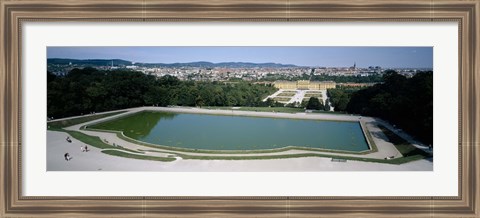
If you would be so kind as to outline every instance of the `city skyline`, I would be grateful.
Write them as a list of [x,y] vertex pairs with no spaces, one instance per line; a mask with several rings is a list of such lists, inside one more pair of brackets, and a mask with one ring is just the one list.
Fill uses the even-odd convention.
[[56,46],[54,47],[47,47],[47,58],[92,59],[121,59],[134,62],[149,63],[163,63],[167,64],[176,63],[183,63],[203,61],[215,63],[230,62],[269,63],[291,64],[299,66],[316,67],[345,67],[355,65],[362,68],[373,66],[378,66],[386,68],[433,68],[433,47],[335,47],[313,46],[306,47],[292,46],[213,46],[113,46],[93,46],[89,47],[81,46]]

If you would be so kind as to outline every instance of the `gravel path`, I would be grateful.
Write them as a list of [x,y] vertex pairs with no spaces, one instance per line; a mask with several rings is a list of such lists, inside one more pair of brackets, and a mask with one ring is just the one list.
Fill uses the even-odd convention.
[[[427,160],[421,160],[399,165],[372,163],[356,161],[338,162],[332,162],[330,158],[311,157],[267,160],[186,160],[178,158],[172,162],[166,162],[143,160],[139,160],[112,156],[101,153],[100,149],[89,146],[90,152],[82,152],[80,147],[85,145],[74,138],[72,143],[65,142],[65,138],[69,135],[62,132],[47,131],[47,171],[147,171],[170,172],[304,172],[327,171],[429,171],[433,170],[433,163]],[[63,156],[67,152],[71,155],[72,159],[70,161],[66,161]]]

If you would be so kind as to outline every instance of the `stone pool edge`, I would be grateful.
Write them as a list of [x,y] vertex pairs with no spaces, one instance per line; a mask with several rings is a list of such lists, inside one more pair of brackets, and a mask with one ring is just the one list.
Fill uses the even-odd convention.
[[[263,116],[256,114],[258,116],[250,116],[246,114],[238,115],[233,115],[221,113],[203,113],[206,111],[199,111],[189,112],[181,111],[181,112],[169,110],[162,110],[163,108],[157,108],[157,110],[151,110],[147,109],[135,111],[135,112],[113,117],[110,119],[103,119],[97,122],[93,121],[88,125],[93,125],[124,117],[131,116],[145,111],[178,113],[191,114],[198,114],[221,115],[235,116],[252,117],[277,118],[284,119],[320,120],[326,121],[347,122],[351,122],[358,123],[362,131],[365,141],[367,142],[368,150],[358,151],[353,151],[329,149],[315,148],[296,146],[287,146],[282,148],[251,150],[217,150],[199,149],[181,148],[172,146],[155,144],[134,139],[125,135],[123,131],[89,128],[85,128],[87,125],[83,125],[78,129],[88,131],[107,132],[116,134],[119,138],[132,143],[156,149],[163,149],[169,151],[194,153],[203,154],[260,154],[258,153],[266,154],[270,153],[272,154],[292,150],[307,151],[322,152],[326,152],[334,154],[342,154],[363,155],[372,153],[378,151],[378,150],[374,142],[371,143],[367,135],[369,132],[360,120],[341,120],[329,119],[295,118],[272,116]],[[252,111],[242,111],[247,113]],[[255,112],[258,113],[267,113],[265,112]],[[208,109],[203,109],[206,110],[211,111]],[[218,111],[217,109],[212,111]]]

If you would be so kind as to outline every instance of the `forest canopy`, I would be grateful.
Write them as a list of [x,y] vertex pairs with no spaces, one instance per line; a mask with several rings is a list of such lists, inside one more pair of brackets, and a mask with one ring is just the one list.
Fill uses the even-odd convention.
[[164,76],[159,78],[136,71],[122,70],[103,71],[92,68],[74,69],[64,76],[57,76],[49,72],[47,78],[47,116],[57,118],[91,113],[143,106],[166,106],[170,105],[189,106],[264,106],[263,98],[277,90],[270,85],[258,85],[246,82],[229,83],[217,82],[204,82],[182,81],[172,76]]
[[426,144],[432,144],[433,140],[433,71],[416,73],[412,78],[408,78],[399,74],[394,71],[387,71],[383,77],[383,83],[379,83],[371,87],[360,89],[334,89],[328,90],[328,94],[331,98],[330,100],[337,111],[343,111],[348,113],[359,114],[367,116],[379,117],[388,121],[396,125]]

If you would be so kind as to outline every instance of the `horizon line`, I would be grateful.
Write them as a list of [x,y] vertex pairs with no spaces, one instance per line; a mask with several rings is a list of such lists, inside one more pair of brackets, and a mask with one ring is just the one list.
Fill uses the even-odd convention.
[[[271,64],[288,65],[292,65],[298,67],[343,67],[341,68],[347,67],[351,67],[354,65],[348,66],[328,66],[312,65],[308,66],[304,65],[289,64],[272,62],[259,62],[237,61],[225,61],[221,62],[201,61],[179,62],[165,63],[167,62],[145,62],[133,61],[117,58],[110,59],[100,58],[89,58],[85,59],[67,58],[52,57],[48,58],[47,56],[47,60],[50,59],[62,59],[79,60],[83,61],[88,60],[105,60],[103,61],[109,60],[113,61],[114,60],[118,60],[127,61],[132,63],[151,64],[183,64],[194,63],[203,62],[215,64],[230,63],[239,63],[260,64]],[[424,67],[426,66],[418,67],[397,67],[387,66],[387,67],[379,65],[370,65],[367,67],[356,67],[359,68],[377,67],[378,66],[382,68],[418,68],[433,69],[433,67]],[[355,66],[356,62],[354,62]]]

